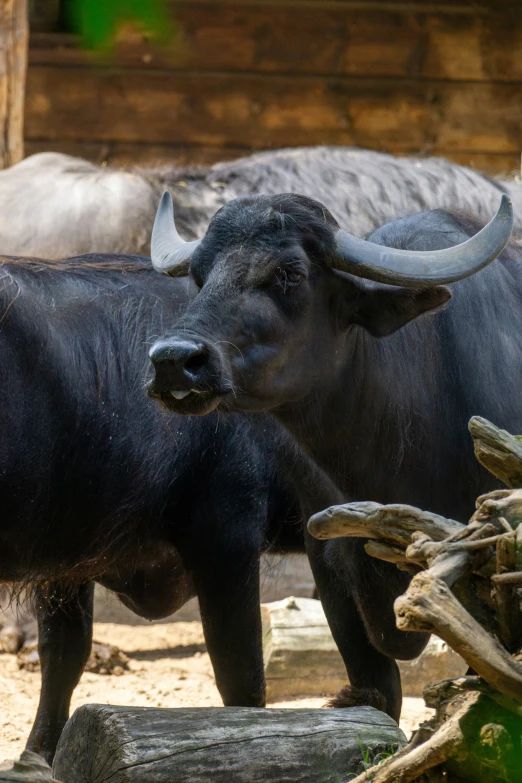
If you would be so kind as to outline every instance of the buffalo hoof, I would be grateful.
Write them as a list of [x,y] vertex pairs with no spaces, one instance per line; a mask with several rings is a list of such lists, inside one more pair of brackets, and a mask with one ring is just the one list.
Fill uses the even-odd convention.
[[53,778],[51,767],[37,754],[30,751],[24,751],[18,760],[13,762],[7,762],[0,765],[0,783],[36,783],[36,781],[44,783],[60,783]]

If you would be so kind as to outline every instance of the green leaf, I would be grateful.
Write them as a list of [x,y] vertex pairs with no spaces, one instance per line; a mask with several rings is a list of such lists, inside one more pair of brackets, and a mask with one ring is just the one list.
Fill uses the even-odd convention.
[[70,0],[69,7],[69,15],[71,23],[74,28],[81,37],[86,48],[107,49],[114,45],[120,26],[126,23],[133,23],[159,43],[167,43],[172,37],[173,30],[166,5],[166,0]]

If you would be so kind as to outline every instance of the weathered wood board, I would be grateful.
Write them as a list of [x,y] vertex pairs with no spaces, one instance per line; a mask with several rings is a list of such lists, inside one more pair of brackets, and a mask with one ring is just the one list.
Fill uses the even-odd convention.
[[58,68],[51,66],[33,66],[28,73],[26,105],[26,137],[46,139],[120,141],[138,143],[211,145],[256,148],[321,144],[339,144],[383,148],[397,153],[427,148],[433,153],[494,150],[498,153],[518,153],[522,147],[522,86],[514,84],[465,83],[461,82],[373,79],[305,76],[301,78],[283,75],[149,71],[94,67]]
[[518,2],[410,2],[366,0],[202,0],[198,2],[179,0],[170,4],[178,36],[168,49],[158,49],[139,31],[124,33],[111,60],[82,51],[72,35],[44,34],[32,36],[27,98],[27,149],[33,152],[49,147],[115,163],[173,159],[183,162],[209,162],[264,148],[321,144],[348,144],[402,153],[438,154],[500,174],[519,170],[522,145],[522,4]]
[[263,631],[263,648],[265,669],[267,700],[273,700],[285,697],[305,694],[314,695],[332,695],[338,692],[348,681],[345,667],[326,620],[320,601],[292,596],[286,599],[261,606]]
[[390,717],[370,707],[334,710],[271,710],[239,708],[177,709],[128,708],[98,705],[85,705],[77,710],[67,724],[59,743],[53,769],[54,777],[67,783],[169,783],[248,783],[269,781],[291,783],[338,783],[363,770],[363,752],[373,757],[405,743],[405,736]]
[[24,94],[26,76],[28,37],[28,21],[27,0],[0,0],[0,168],[5,168],[18,162],[23,158]]
[[[345,667],[329,629],[320,601],[306,598],[291,597],[262,606],[263,642],[267,696],[269,700],[298,695],[333,695],[349,682]],[[439,639],[433,636],[427,647],[417,659],[399,662],[402,685],[404,695],[420,697],[425,686],[432,681],[463,675],[468,667],[461,657]]]
[[[522,82],[522,60],[518,54],[522,45],[522,7],[507,9],[505,3],[483,8],[455,3],[452,8],[446,3],[422,3],[415,11],[410,3],[334,2],[293,0],[289,3],[235,1],[231,2],[177,1],[172,3],[172,14],[177,34],[172,46],[160,49],[144,36],[132,32],[120,38],[116,59],[119,65],[147,70],[158,69],[361,76],[508,82]],[[86,65],[94,58],[79,48],[73,36],[33,35],[30,59],[31,64]]]

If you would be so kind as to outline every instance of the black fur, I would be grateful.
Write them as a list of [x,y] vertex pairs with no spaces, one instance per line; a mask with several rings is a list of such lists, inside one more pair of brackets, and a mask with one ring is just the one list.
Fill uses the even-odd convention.
[[[475,497],[497,484],[475,459],[466,424],[472,415],[482,415],[511,431],[522,432],[522,361],[522,267],[516,243],[481,272],[452,286],[452,299],[443,287],[415,291],[371,283],[327,268],[336,223],[311,199],[287,195],[239,199],[219,211],[191,262],[191,271],[201,290],[173,331],[167,333],[150,352],[157,372],[151,389],[197,388],[197,380],[187,378],[182,365],[165,359],[183,336],[207,351],[206,382],[216,392],[206,400],[206,409],[229,411],[271,411],[349,499],[407,503],[464,521],[473,513]],[[353,687],[384,693],[387,711],[398,719],[401,700],[399,673],[394,659],[416,657],[427,641],[427,635],[397,631],[393,609],[394,598],[406,589],[409,577],[391,565],[368,557],[360,539],[340,539],[326,543],[307,538],[306,543],[318,589],[335,639],[343,655]],[[370,235],[372,242],[404,249],[441,249],[462,242],[479,229],[476,220],[435,210],[388,223]],[[163,394],[163,403],[183,414],[200,413],[197,395],[191,394],[179,403]],[[293,477],[308,514],[321,507],[306,495],[310,483]]]
[[264,684],[259,607],[259,557],[269,545],[293,550],[304,546],[297,506],[292,504],[286,487],[276,481],[274,428],[269,419],[250,421],[244,416],[188,418],[171,414],[146,396],[144,387],[149,371],[148,349],[155,339],[179,319],[191,294],[189,281],[161,278],[152,271],[148,258],[88,256],[61,262],[5,259],[0,266],[0,493],[2,516],[0,527],[0,580],[32,587],[36,598],[43,679],[40,707],[28,746],[50,760],[68,711],[69,701],[89,652],[92,629],[92,580],[112,589],[136,612],[150,619],[169,615],[195,594],[199,599],[206,640],[215,670],[217,684],[225,704],[249,706],[264,705]]
[[333,708],[345,708],[361,706],[371,706],[378,710],[385,711],[386,707],[386,700],[383,694],[376,689],[364,688],[357,688],[349,685],[343,687],[333,698],[328,701],[326,706]]

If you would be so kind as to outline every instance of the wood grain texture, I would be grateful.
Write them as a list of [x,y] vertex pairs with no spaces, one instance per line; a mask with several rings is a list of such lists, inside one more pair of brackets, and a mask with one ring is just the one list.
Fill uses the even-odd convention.
[[320,601],[306,598],[296,598],[292,596],[283,600],[261,605],[263,632],[263,649],[267,695],[268,700],[303,694],[334,694],[348,683],[346,670],[326,620]]
[[355,708],[347,710],[270,710],[239,708],[178,709],[129,708],[98,705],[85,705],[77,710],[66,725],[58,746],[52,774],[59,779],[72,783],[160,783],[248,783],[254,781],[284,781],[288,783],[336,783],[362,770],[362,754],[367,748],[374,754],[404,744],[405,737],[392,719],[370,707]]
[[[418,10],[388,3],[385,7],[369,3],[339,4],[335,8],[324,7],[323,3],[300,6],[247,5],[238,0],[222,5],[206,1],[173,6],[173,15],[177,36],[169,47],[159,50],[144,35],[131,31],[122,37],[110,59],[120,65],[151,70],[162,68],[181,70],[278,73],[283,74],[333,75],[512,82],[522,82],[522,7],[510,12],[502,5],[491,9],[489,13],[469,13],[469,9],[438,11],[435,6],[430,10]],[[73,36],[43,35],[31,37],[30,64],[79,65],[96,61],[101,56],[79,50]]]
[[[346,685],[348,681],[345,667],[326,620],[320,601],[314,599],[289,597],[283,600],[262,605],[263,643],[267,696],[269,700],[307,693],[317,695],[332,695]],[[421,697],[425,686],[432,681],[464,674],[467,668],[465,662],[439,639],[433,637],[418,659],[410,661],[398,661],[403,695]]]
[[475,456],[480,463],[509,487],[514,488],[522,487],[522,443],[519,438],[497,427],[491,422],[481,417],[475,416],[470,419],[468,428],[473,439]]
[[113,166],[146,165],[155,165],[163,163],[182,165],[210,165],[219,161],[232,160],[253,152],[251,147],[240,147],[191,145],[131,143],[63,140],[57,139],[53,141],[26,139],[25,150],[27,156],[43,152],[53,151],[84,158],[97,163],[107,163]]
[[58,68],[50,66],[34,66],[28,74],[26,109],[26,136],[30,139],[137,142],[159,144],[185,144],[263,148],[320,144],[342,144],[379,148],[397,152],[422,150],[437,154],[445,151],[518,153],[522,146],[522,92],[519,85],[492,85],[479,83],[421,82],[412,80],[336,79],[213,73],[203,74],[156,71],[147,73],[116,68]]
[[73,35],[51,33],[32,35],[26,108],[28,149],[74,149],[92,159],[123,163],[165,160],[208,163],[261,149],[320,144],[353,145],[401,154],[434,154],[496,174],[519,174],[522,131],[522,3],[463,0],[448,2],[353,0],[201,0],[197,2],[178,0],[171,5],[178,36],[168,49],[158,49],[140,32],[126,27],[110,57],[82,51]]
[[0,0],[0,168],[5,168],[18,162],[23,158],[24,96],[27,61],[28,31],[28,21],[27,0]]
[[[81,157],[99,163],[106,162],[113,166],[146,165],[154,165],[166,162],[181,165],[191,165],[196,164],[209,165],[219,161],[230,160],[249,154],[254,150],[251,146],[243,147],[165,144],[161,145],[141,143],[63,141],[59,139],[52,141],[44,139],[25,139],[25,152],[27,156],[48,151],[54,151]],[[511,176],[520,173],[520,155],[515,153],[504,155],[482,153],[472,154],[454,154],[450,151],[444,153],[444,157],[461,165],[469,166],[493,175]]]

